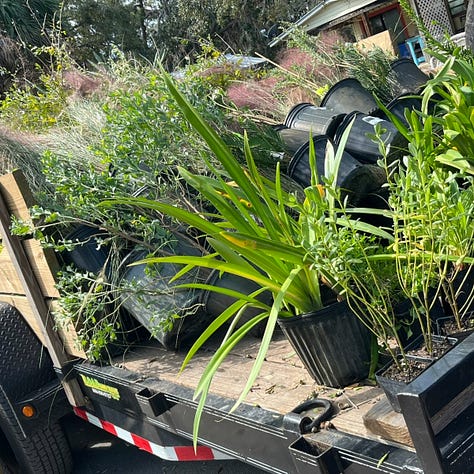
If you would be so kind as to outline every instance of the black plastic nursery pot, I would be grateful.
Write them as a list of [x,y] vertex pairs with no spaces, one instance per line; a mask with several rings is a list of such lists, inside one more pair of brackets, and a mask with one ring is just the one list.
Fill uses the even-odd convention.
[[378,108],[376,101],[372,94],[366,89],[362,85],[356,78],[346,78],[336,83],[330,88],[321,101],[321,107],[327,107],[338,113],[347,114],[356,111],[365,112],[363,113],[369,114]]
[[[422,334],[420,322],[412,312],[413,304],[411,300],[407,299],[396,304],[393,309],[400,328],[398,332],[398,336],[403,347],[409,347],[417,341]],[[431,331],[435,333],[436,336],[440,333],[436,331],[438,319],[445,316],[443,305],[439,298],[435,300],[433,295],[430,311],[430,317]]]
[[393,88],[396,96],[403,94],[418,94],[426,84],[430,77],[424,73],[410,58],[402,58],[394,61],[390,64],[391,74],[391,78],[394,83]]
[[436,319],[436,333],[441,336],[445,336],[452,337],[460,341],[464,340],[467,337],[474,333],[474,313],[472,312],[464,315],[462,319],[460,320],[461,324],[461,328],[458,327],[458,323],[454,316],[448,316]]
[[103,269],[106,264],[109,255],[110,249],[107,245],[102,244],[101,241],[111,236],[106,232],[96,227],[85,225],[80,225],[66,236],[66,240],[71,241],[76,244],[73,249],[62,252],[62,258],[67,264],[72,263],[80,270],[97,273]]
[[355,111],[346,115],[346,116],[338,128],[335,137],[336,146],[340,144],[344,131],[352,124],[345,146],[345,150],[357,159],[363,163],[370,164],[376,164],[382,157],[379,147],[378,141],[372,139],[371,136],[375,135],[375,125],[381,126],[382,130],[380,137],[386,145],[390,145],[390,149],[386,158],[389,163],[401,157],[403,150],[407,143],[406,139],[402,136],[393,123],[378,117]]
[[[365,196],[374,191],[379,189],[386,180],[386,175],[382,168],[374,165],[362,164],[349,153],[344,150],[337,177],[337,184],[348,197],[350,203],[354,205],[360,202]],[[311,173],[309,161],[310,145],[309,139],[305,144],[300,147],[294,155],[289,164],[287,174],[298,183],[304,187],[311,185]],[[326,149],[329,143],[335,146],[329,137],[321,135],[313,138],[313,142],[315,150],[316,168],[320,180],[324,175]]]
[[[202,302],[204,292],[201,290],[184,288],[176,289],[176,285],[187,283],[204,282],[209,276],[210,270],[202,268],[196,268],[172,283],[169,281],[183,267],[175,264],[162,264],[154,265],[152,270],[147,269],[147,264],[129,265],[146,258],[147,252],[140,251],[130,253],[126,261],[122,278],[127,288],[121,293],[122,306],[166,348],[171,350],[178,349],[182,346],[192,344],[213,319],[204,309]],[[189,244],[186,239],[181,239],[177,236],[178,240],[175,247],[167,249],[178,255],[200,255],[199,249]],[[172,325],[167,325],[172,319]]]
[[[220,275],[220,271],[214,270],[210,275],[206,284],[235,291],[243,294],[248,295],[260,288],[255,282],[239,276],[227,273]],[[212,320],[217,317],[238,299],[232,296],[212,291],[205,291],[202,300],[205,311]],[[238,327],[258,315],[262,313],[262,309],[254,307],[247,307],[240,316],[237,326]],[[265,290],[256,298],[270,307],[272,305],[273,299],[271,292]],[[263,333],[266,325],[266,321],[261,321],[250,333],[259,338]]]
[[315,135],[326,135],[332,138],[344,117],[344,113],[339,113],[327,107],[318,107],[310,103],[301,103],[296,105],[291,109],[286,118],[284,123],[288,128],[302,130],[313,133]]
[[[405,349],[405,359],[408,365],[413,366],[416,373],[411,380],[405,381],[390,377],[387,373],[396,363],[392,360],[375,373],[376,380],[378,384],[383,390],[392,408],[395,412],[400,413],[401,409],[398,398],[398,394],[406,392],[410,390],[410,384],[414,382],[419,377],[430,367],[443,357],[459,340],[455,338],[447,337],[432,335],[433,344],[439,343],[448,345],[443,355],[440,357],[419,356],[410,354],[410,350],[415,349],[421,346],[424,338],[420,336],[413,341]],[[402,363],[401,355],[398,362]]]
[[306,130],[302,130],[291,128],[285,127],[278,130],[278,134],[286,150],[291,156],[298,151],[298,149],[309,141],[310,137],[314,139],[319,134],[315,134]]
[[[386,105],[387,110],[393,114],[397,118],[405,125],[409,125],[408,124],[405,114],[414,110],[417,111],[421,111],[422,105],[422,101],[421,97],[409,94],[401,95],[394,99]],[[380,113],[381,118],[388,120],[388,119],[384,113]]]
[[314,312],[288,318],[279,318],[278,323],[287,338],[309,373],[318,384],[337,388],[346,386],[364,379],[368,376],[371,356],[371,333],[361,322],[345,302],[339,302]]

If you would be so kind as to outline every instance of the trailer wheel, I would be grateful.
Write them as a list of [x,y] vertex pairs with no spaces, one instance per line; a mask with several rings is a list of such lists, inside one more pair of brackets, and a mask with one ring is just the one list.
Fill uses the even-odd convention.
[[47,352],[17,310],[9,304],[0,303],[0,469],[4,469],[7,473],[50,474],[66,474],[72,471],[72,456],[66,437],[58,421],[51,422],[46,426],[42,425],[26,435],[12,407],[13,403],[20,397],[41,387],[55,378],[52,362]]
[[13,474],[11,470],[4,460],[1,457],[0,460],[0,473],[5,474]]

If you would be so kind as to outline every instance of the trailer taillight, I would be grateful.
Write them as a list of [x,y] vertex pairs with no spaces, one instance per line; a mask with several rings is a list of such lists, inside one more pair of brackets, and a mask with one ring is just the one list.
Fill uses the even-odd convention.
[[25,404],[21,409],[22,414],[27,418],[31,418],[35,416],[36,415],[36,411],[34,407],[32,405],[28,404]]

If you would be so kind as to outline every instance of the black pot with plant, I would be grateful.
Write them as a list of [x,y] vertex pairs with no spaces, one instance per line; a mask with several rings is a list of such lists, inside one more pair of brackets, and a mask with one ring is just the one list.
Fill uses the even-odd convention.
[[307,370],[318,384],[338,388],[350,385],[366,378],[369,373],[371,361],[371,334],[368,329],[352,311],[346,302],[338,302],[317,311],[287,318],[279,318],[278,323]]
[[433,335],[432,340],[433,347],[428,351],[423,344],[424,340],[421,335],[409,344],[399,356],[389,362],[375,374],[378,385],[382,388],[393,410],[399,413],[402,411],[397,397],[399,393],[405,393],[409,391],[410,384],[416,380],[424,371],[451,350],[458,341],[456,338],[450,338]]

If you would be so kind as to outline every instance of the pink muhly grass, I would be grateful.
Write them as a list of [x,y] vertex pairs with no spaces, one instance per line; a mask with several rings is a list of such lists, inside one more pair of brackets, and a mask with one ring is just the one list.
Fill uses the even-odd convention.
[[259,81],[238,82],[233,84],[228,88],[227,93],[230,100],[239,108],[247,108],[251,110],[261,112],[267,114],[275,110],[277,106],[277,99],[273,96],[272,92],[278,79],[274,77],[270,77]]

